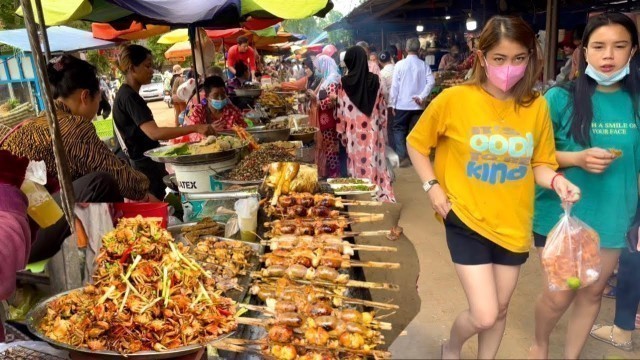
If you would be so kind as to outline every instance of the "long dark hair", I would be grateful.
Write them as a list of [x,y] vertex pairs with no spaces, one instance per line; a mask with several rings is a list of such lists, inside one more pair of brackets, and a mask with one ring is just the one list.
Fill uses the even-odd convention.
[[[600,14],[591,18],[586,26],[582,39],[582,51],[579,62],[579,75],[575,81],[562,85],[572,96],[572,113],[570,133],[573,139],[579,144],[586,147],[591,145],[591,128],[594,114],[592,98],[598,85],[596,81],[584,73],[587,65],[584,49],[588,46],[591,34],[600,27],[617,24],[622,26],[629,32],[632,42],[632,48],[636,47],[636,53],[639,45],[638,31],[634,22],[627,16],[621,13],[611,12]],[[640,56],[633,55],[630,61],[630,74],[620,81],[622,90],[628,93],[632,99],[635,121],[640,120],[639,106],[640,98]]]

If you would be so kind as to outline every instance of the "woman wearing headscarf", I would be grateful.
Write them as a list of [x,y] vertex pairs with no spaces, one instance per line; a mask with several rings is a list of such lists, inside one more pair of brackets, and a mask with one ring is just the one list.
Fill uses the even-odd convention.
[[337,130],[343,145],[347,148],[348,160],[347,168],[350,176],[369,179],[380,188],[376,194],[379,201],[396,202],[391,182],[391,178],[387,168],[385,153],[386,144],[385,133],[387,119],[386,114],[386,105],[381,88],[379,77],[369,71],[366,52],[362,47],[354,46],[347,50],[344,61],[349,73],[341,79],[341,89],[338,94],[337,115],[338,119]]
[[305,58],[303,62],[303,68],[306,75],[302,78],[292,82],[285,82],[280,84],[281,89],[284,91],[305,91],[305,90],[314,88],[318,85],[315,82],[315,68],[313,62],[310,58]]
[[316,137],[316,163],[318,166],[318,172],[321,177],[339,177],[340,173],[339,158],[338,160],[339,148],[338,139],[336,129],[336,121],[334,113],[335,104],[333,100],[336,98],[340,88],[340,77],[337,65],[333,59],[325,55],[319,55],[315,60],[316,77],[320,82],[319,86],[307,90],[307,94],[310,99],[310,107],[309,116],[312,126],[318,127],[320,131]]

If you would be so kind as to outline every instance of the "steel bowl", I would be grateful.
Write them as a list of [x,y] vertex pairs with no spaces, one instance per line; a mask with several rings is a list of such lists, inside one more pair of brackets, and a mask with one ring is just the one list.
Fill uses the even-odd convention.
[[[40,331],[39,325],[43,318],[47,312],[47,305],[51,302],[73,291],[81,291],[82,288],[64,292],[53,296],[40,302],[28,312],[26,319],[28,328],[30,332],[42,340],[59,349],[65,350],[72,354],[82,354],[93,359],[131,359],[142,360],[169,359],[195,353],[207,345],[191,345],[160,352],[152,350],[148,351],[141,351],[124,355],[114,351],[93,351],[87,348],[82,348],[67,344],[48,338],[45,334]],[[211,342],[219,341],[232,335],[236,331],[232,331]]]
[[[258,143],[265,143],[281,141],[287,141],[289,137],[290,133],[290,128],[278,129],[267,129],[266,126],[256,126],[254,127],[244,129],[250,134],[251,134]],[[222,131],[219,133],[230,133],[227,131]]]
[[304,143],[309,143],[314,141],[315,137],[315,136],[319,130],[317,127],[302,127],[298,129],[315,129],[313,130],[315,131],[302,134],[294,134],[295,129],[291,128],[290,131],[291,131],[290,136],[290,140],[293,141],[301,141]]

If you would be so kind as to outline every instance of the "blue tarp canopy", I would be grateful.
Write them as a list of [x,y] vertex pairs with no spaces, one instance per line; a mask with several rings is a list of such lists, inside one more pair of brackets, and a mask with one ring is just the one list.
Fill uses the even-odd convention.
[[[47,32],[50,48],[52,54],[72,52],[86,50],[102,49],[112,47],[117,44],[113,42],[93,38],[92,32],[80,30],[64,26],[53,26],[47,28]],[[0,31],[0,43],[8,45],[17,48],[26,52],[31,52],[31,47],[26,29],[16,29],[12,30],[4,30]]]

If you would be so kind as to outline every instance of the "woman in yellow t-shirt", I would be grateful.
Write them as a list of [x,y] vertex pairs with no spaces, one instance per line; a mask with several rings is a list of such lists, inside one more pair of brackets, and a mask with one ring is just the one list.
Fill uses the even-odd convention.
[[[580,198],[580,190],[556,172],[557,166],[552,126],[545,99],[532,90],[541,70],[539,47],[532,28],[520,18],[496,16],[489,21],[480,35],[472,79],[468,84],[444,90],[428,107],[407,139],[409,154],[434,210],[444,219],[447,242],[455,268],[468,300],[469,308],[460,314],[454,322],[449,339],[442,347],[443,358],[459,358],[462,345],[475,334],[479,336],[478,358],[495,358],[505,329],[507,308],[518,279],[520,267],[526,260],[531,243],[534,194],[534,184],[554,189],[563,201],[574,202]],[[434,166],[429,159],[432,148],[436,149]]]

